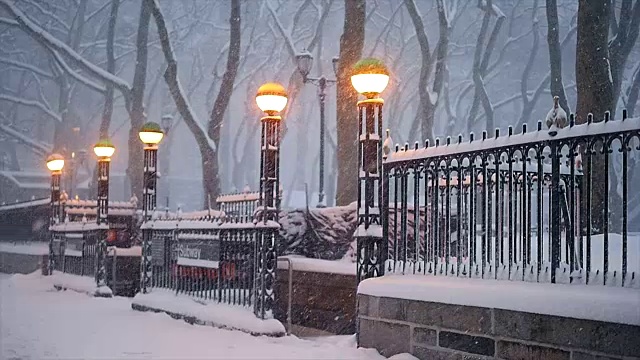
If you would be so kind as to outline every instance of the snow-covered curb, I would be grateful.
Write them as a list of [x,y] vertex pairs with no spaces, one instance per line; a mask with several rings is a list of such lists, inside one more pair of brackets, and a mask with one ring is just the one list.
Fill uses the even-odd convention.
[[291,261],[292,267],[294,271],[314,272],[347,275],[356,275],[356,264],[349,259],[333,260],[314,259],[296,255],[288,255],[286,256],[279,257],[278,262],[278,269],[288,269],[289,264],[281,259],[287,258]]
[[285,335],[285,328],[278,320],[272,319],[263,320],[256,317],[250,309],[240,306],[206,302],[200,302],[190,297],[164,290],[155,289],[149,294],[137,294],[132,301],[133,310],[164,312],[176,318],[181,318],[190,323],[211,326],[224,329],[237,330],[256,335],[281,336]]
[[53,275],[44,277],[45,280],[50,282],[55,289],[60,290],[71,290],[76,292],[83,293],[93,296],[104,297],[112,297],[113,295],[112,291],[108,286],[97,287],[93,277],[81,276],[58,272],[54,272]]
[[379,297],[397,298],[420,301],[501,309],[582,319],[640,326],[640,293],[637,289],[599,286],[551,284],[545,283],[528,283],[493,280],[486,280],[417,275],[387,275],[382,277],[365,280],[358,285],[358,293]]

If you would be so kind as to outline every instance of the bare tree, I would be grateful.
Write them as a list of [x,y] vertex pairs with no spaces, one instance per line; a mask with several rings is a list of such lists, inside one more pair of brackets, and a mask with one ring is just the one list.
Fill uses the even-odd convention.
[[345,1],[344,29],[340,41],[340,59],[337,77],[337,149],[338,171],[336,205],[346,205],[356,200],[357,194],[357,185],[358,168],[355,136],[358,132],[357,110],[355,106],[358,94],[352,87],[350,83],[351,68],[359,59],[363,51],[365,34],[364,30],[366,11],[365,0]]
[[566,113],[570,113],[570,108],[567,99],[562,78],[562,53],[559,38],[559,23],[557,9],[557,0],[546,0],[546,14],[548,26],[547,40],[548,44],[551,76],[550,84],[551,94],[553,96],[558,96],[560,105],[564,109]]

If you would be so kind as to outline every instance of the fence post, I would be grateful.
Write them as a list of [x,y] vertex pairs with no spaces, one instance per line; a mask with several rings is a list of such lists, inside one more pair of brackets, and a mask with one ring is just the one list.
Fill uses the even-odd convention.
[[560,205],[560,196],[562,196],[562,192],[560,186],[560,163],[561,153],[560,155],[561,146],[559,147],[557,141],[551,140],[549,144],[550,146],[550,156],[552,157],[551,190],[551,206],[550,219],[556,219],[551,222],[551,237],[550,241],[551,251],[551,283],[556,283],[556,269],[559,268],[560,262],[561,242],[560,235],[560,220],[561,216]]

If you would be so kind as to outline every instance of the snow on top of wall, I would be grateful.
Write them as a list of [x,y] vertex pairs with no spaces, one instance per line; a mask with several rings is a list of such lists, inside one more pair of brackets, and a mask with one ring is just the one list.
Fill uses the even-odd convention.
[[640,293],[637,289],[579,285],[568,286],[559,284],[511,282],[507,281],[441,277],[428,277],[420,275],[389,275],[365,280],[359,284],[358,293],[381,297],[399,298],[412,300],[501,309],[616,323],[640,326]]
[[138,293],[133,299],[133,303],[139,305],[162,310],[187,316],[192,316],[200,320],[213,323],[217,327],[221,327],[239,330],[247,332],[264,334],[269,333],[285,333],[285,328],[278,320],[272,319],[263,320],[256,317],[253,313],[250,308],[234,305],[222,304],[210,302],[201,303],[188,296],[177,294],[173,292],[159,289],[153,289],[152,293],[144,294]]
[[0,211],[14,210],[15,209],[31,207],[36,206],[45,205],[50,203],[50,199],[48,198],[44,198],[46,199],[41,199],[23,202],[16,203],[14,204],[0,205]]
[[293,255],[278,257],[278,269],[283,269],[287,270],[289,266],[288,262],[280,259],[286,258],[290,260],[293,270],[299,271],[326,273],[349,275],[356,275],[356,264],[349,259],[333,260],[327,260],[308,258],[301,256]]
[[37,243],[20,243],[16,244],[12,243],[0,243],[0,252],[18,254],[37,255],[41,255],[48,254],[48,244],[39,242]]

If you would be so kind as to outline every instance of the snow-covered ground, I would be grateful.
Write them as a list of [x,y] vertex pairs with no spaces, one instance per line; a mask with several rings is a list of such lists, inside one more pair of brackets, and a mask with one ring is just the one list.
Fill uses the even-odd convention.
[[[255,337],[245,333],[189,324],[175,320],[164,314],[146,313],[131,310],[131,299],[117,297],[109,299],[97,298],[70,291],[60,292],[51,289],[48,282],[43,280],[41,275],[10,275],[0,274],[0,358],[5,359],[178,359],[200,358],[219,359],[383,359],[374,349],[356,349],[354,336],[343,336],[313,339],[302,339],[291,336],[279,338]],[[406,354],[393,359],[412,359]]]

